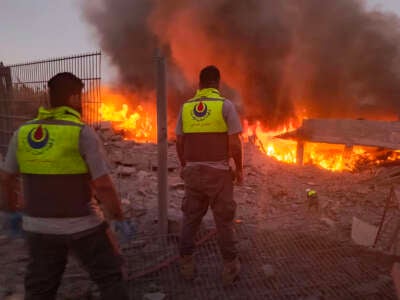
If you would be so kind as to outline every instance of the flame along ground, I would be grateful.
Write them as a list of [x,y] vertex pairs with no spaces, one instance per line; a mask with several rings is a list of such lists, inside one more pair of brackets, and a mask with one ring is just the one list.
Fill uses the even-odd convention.
[[[143,95],[139,96],[131,93],[129,95],[112,91],[111,89],[103,88],[102,91],[102,101],[99,112],[102,121],[111,121],[114,131],[122,133],[125,139],[129,140],[133,140],[137,142],[157,142],[156,113],[156,109],[152,105],[140,104],[139,99],[143,99]],[[148,95],[148,97],[154,98],[154,95]],[[136,105],[132,105],[132,103],[136,103]]]
[[[124,138],[128,140],[133,140],[137,142],[148,142],[155,143],[157,139],[156,119],[157,120],[155,105],[149,105],[139,104],[141,99],[143,99],[143,95],[126,94],[115,92],[104,88],[102,91],[103,102],[100,108],[101,121],[110,121],[115,131],[123,133]],[[380,164],[400,159],[400,151],[379,151],[375,148],[371,147],[354,146],[351,153],[346,152],[345,145],[338,145],[315,143],[305,143],[303,164],[313,164],[325,169],[333,171],[353,170],[362,165]],[[292,124],[286,126],[279,130],[272,131],[263,129],[262,123],[258,122],[252,125],[245,120],[243,122],[243,141],[255,143],[263,153],[279,161],[291,164],[296,163],[297,142],[295,141],[280,139],[274,137],[286,132],[294,130],[298,127]],[[154,99],[154,95],[149,95],[150,99]]]

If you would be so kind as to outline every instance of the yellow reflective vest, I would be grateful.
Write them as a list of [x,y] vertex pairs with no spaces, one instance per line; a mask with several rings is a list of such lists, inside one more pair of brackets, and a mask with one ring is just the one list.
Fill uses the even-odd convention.
[[41,107],[37,118],[21,126],[18,131],[17,154],[17,159],[21,174],[28,174],[59,175],[70,174],[88,174],[88,168],[79,151],[79,142],[81,129],[85,125],[80,120],[80,114],[76,111],[69,107],[63,106],[48,110]]
[[223,110],[224,98],[221,97],[218,90],[213,88],[208,88],[197,91],[195,97],[184,104],[182,108],[182,128],[184,134],[197,133],[227,133],[228,128],[223,116]]

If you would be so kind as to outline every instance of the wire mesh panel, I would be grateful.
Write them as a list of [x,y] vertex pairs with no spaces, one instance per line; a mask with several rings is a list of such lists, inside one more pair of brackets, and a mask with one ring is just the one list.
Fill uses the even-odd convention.
[[[393,282],[390,273],[393,262],[393,257],[386,256],[355,245],[347,241],[338,241],[318,232],[301,232],[285,231],[275,232],[257,229],[247,226],[239,225],[237,229],[239,240],[238,246],[242,265],[239,277],[233,284],[226,287],[222,286],[221,275],[223,262],[217,244],[215,230],[204,231],[199,236],[195,253],[196,275],[194,280],[186,281],[180,276],[178,262],[179,257],[178,250],[179,239],[174,234],[143,236],[120,246],[126,263],[130,299],[224,300],[261,299],[324,300],[353,299],[366,300],[397,299]],[[96,287],[89,281],[88,276],[76,263],[71,262],[64,276],[60,294],[74,295],[73,299],[85,299],[96,293]]]
[[83,92],[83,120],[93,126],[97,126],[99,122],[99,116],[98,112],[101,100],[100,91],[101,69],[101,52],[84,54],[13,65],[5,67],[0,64],[0,150],[3,156],[7,148],[8,143],[13,131],[24,122],[35,117],[38,107],[48,105],[47,81],[59,72],[70,72],[82,79],[85,85]]
[[339,242],[317,233],[279,232],[259,231],[255,229],[240,226],[238,230],[240,255],[242,264],[242,268],[239,279],[231,286],[223,287],[221,282],[222,262],[215,236],[210,236],[199,244],[195,254],[197,274],[193,281],[186,281],[180,276],[177,262],[178,254],[178,240],[172,236],[163,236],[144,238],[136,241],[129,247],[125,247],[124,251],[129,267],[131,299],[143,299],[144,295],[154,293],[164,294],[169,299],[232,299],[236,300],[245,299],[379,299],[396,299],[394,288],[390,275],[391,262],[381,259],[374,253],[368,253],[361,248],[346,242]]

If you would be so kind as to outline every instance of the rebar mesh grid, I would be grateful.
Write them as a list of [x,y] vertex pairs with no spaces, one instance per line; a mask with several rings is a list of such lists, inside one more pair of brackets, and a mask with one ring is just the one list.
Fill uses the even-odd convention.
[[70,72],[82,79],[85,85],[82,96],[83,108],[83,119],[88,123],[94,126],[99,124],[99,116],[98,112],[101,102],[100,88],[101,72],[101,52],[91,53],[51,59],[7,66],[0,65],[0,151],[3,155],[7,148],[9,140],[14,130],[24,122],[35,117],[39,106],[48,105],[47,82],[51,77],[60,72]]
[[[243,226],[238,226],[239,245],[242,268],[239,279],[229,287],[223,287],[221,281],[222,263],[215,237],[209,238],[196,250],[195,257],[197,272],[196,278],[191,282],[186,281],[180,277],[177,261],[178,255],[177,245],[178,239],[173,236],[160,236],[137,240],[123,249],[130,272],[130,287],[131,299],[142,299],[146,293],[162,292],[169,299],[324,299],[396,299],[394,288],[390,275],[390,264],[376,259],[375,255],[365,252],[362,248],[347,243],[335,241],[315,233],[304,233],[286,232],[276,233],[265,231],[259,231]],[[272,266],[273,274],[268,271]]]

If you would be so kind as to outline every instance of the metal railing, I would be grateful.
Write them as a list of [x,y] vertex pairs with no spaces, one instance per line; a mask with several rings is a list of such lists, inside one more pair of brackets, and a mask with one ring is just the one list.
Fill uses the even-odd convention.
[[85,84],[82,97],[83,103],[83,117],[84,121],[93,126],[99,125],[99,109],[101,101],[100,87],[101,77],[101,52],[91,53],[55,58],[32,62],[4,66],[0,64],[0,153],[4,155],[13,131],[24,122],[35,117],[38,107],[48,105],[47,81],[59,72],[70,72],[82,79]]

